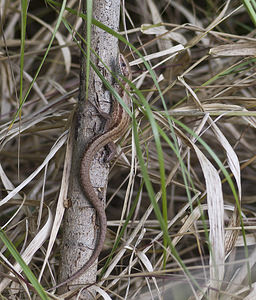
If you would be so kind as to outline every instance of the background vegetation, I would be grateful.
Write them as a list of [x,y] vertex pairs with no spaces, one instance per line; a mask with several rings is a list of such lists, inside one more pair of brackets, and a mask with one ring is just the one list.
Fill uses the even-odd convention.
[[[104,278],[96,290],[104,297],[149,299],[154,297],[172,299],[254,299],[255,295],[255,223],[255,66],[255,26],[253,2],[227,1],[126,1],[122,7],[121,34],[128,42],[120,41],[120,49],[130,61],[133,73],[132,94],[134,105],[131,127],[121,142],[123,151],[111,170],[107,202],[108,232],[99,272]],[[0,5],[1,13],[0,65],[1,121],[0,125],[1,161],[0,169],[1,183],[1,260],[2,264],[0,290],[5,299],[27,299],[35,293],[19,275],[21,267],[43,300],[48,298],[46,290],[55,284],[58,271],[60,237],[55,237],[58,229],[51,224],[60,224],[62,217],[57,203],[62,203],[64,190],[67,186],[65,168],[66,145],[71,113],[75,106],[79,79],[79,49],[76,40],[81,21],[77,13],[79,9],[77,1],[70,1],[66,4],[74,11],[66,10],[52,1],[30,1],[26,16],[27,1],[2,1]],[[137,49],[144,58],[144,62],[131,47]],[[6,270],[14,270],[15,280]],[[105,264],[110,253],[111,265]]]

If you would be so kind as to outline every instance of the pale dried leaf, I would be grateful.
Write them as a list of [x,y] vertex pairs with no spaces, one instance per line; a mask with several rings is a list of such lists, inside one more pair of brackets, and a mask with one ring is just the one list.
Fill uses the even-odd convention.
[[[246,234],[246,243],[248,247],[251,246],[255,246],[256,244],[256,238],[254,234],[253,233],[249,234],[250,233]],[[236,241],[235,246],[236,247],[244,247],[244,241],[243,236],[239,236]],[[247,230],[251,230],[256,231],[256,226],[247,226],[245,227]],[[236,230],[238,230],[237,228]]]
[[[166,29],[165,26],[158,26],[150,24],[142,24],[141,27],[141,32],[144,34],[151,35],[155,35],[157,36],[165,34],[164,35],[164,39],[169,39],[174,41],[185,46],[187,42],[186,38],[182,35],[176,32],[171,32]],[[172,47],[172,45],[171,45],[168,47]]]
[[[184,49],[184,46],[180,45],[176,45],[168,49],[151,54],[143,57],[145,61],[146,60],[147,61],[164,56],[172,54],[178,54],[178,52]],[[137,65],[143,62],[144,61],[140,58],[139,58],[130,63],[130,66]]]
[[[7,176],[3,169],[1,163],[0,165],[0,177],[3,184],[7,192],[8,193],[14,189],[14,186]],[[22,198],[19,194],[15,194],[17,195],[14,195],[13,199],[22,199]]]
[[[209,115],[208,119],[209,127],[211,127],[215,135],[221,146],[225,149],[227,158],[228,164],[235,178],[237,186],[238,192],[238,196],[240,202],[241,200],[241,179],[240,166],[238,158],[235,152],[225,137],[216,124],[216,123],[221,116],[213,121]],[[235,231],[233,232],[229,232],[226,234],[225,241],[226,249],[227,251],[231,249],[233,244],[234,244],[237,237],[237,232]],[[196,102],[196,103],[203,112],[204,108],[196,94],[193,90],[185,81],[182,77],[179,77],[179,79],[189,91],[193,97]],[[237,212],[234,212],[233,219],[236,224],[237,222]]]
[[215,122],[211,121],[213,122],[210,125],[215,135],[221,146],[225,149],[228,162],[228,164],[236,180],[236,182],[238,190],[239,201],[241,201],[241,181],[240,164],[237,155],[224,135],[218,127]]
[[252,283],[251,288],[249,295],[248,295],[243,299],[246,300],[255,300],[256,298],[256,283],[254,283],[256,282]]
[[[155,3],[151,0],[147,0],[147,5],[148,3],[149,8],[152,18],[154,24],[162,22],[162,18],[159,12],[159,10]],[[169,48],[173,46],[173,44],[171,40],[166,37],[162,38],[157,39],[158,48],[161,50],[164,50]]]
[[256,54],[256,43],[249,42],[247,43],[239,43],[228,45],[221,45],[210,49],[209,54],[215,57],[230,56],[255,56]]
[[210,229],[209,239],[210,245],[210,285],[212,289],[212,293],[210,290],[210,299],[214,299],[216,297],[215,288],[218,292],[224,275],[224,262],[225,258],[224,243],[224,208],[222,188],[221,181],[219,175],[217,171],[210,162],[205,156],[199,149],[196,145],[192,145],[195,151],[199,160],[204,176],[206,183],[208,210]]
[[[30,264],[29,263],[33,257],[34,253],[40,248],[48,237],[51,229],[52,227],[52,215],[50,210],[48,207],[48,216],[47,221],[43,227],[36,235],[30,243],[26,248],[24,252],[21,255],[26,264]],[[1,281],[0,286],[0,291],[1,293],[12,280],[8,278],[6,278]],[[13,267],[16,271],[16,272],[20,273],[22,269],[21,270],[21,266],[17,263],[15,263]]]
[[105,290],[101,288],[96,285],[94,285],[89,289],[94,290],[99,294],[106,300],[112,300],[112,298],[107,294]]
[[18,186],[8,194],[5,198],[0,201],[0,206],[4,205],[6,203],[11,199],[21,190],[29,183],[30,183],[33,178],[42,170],[55,155],[57,152],[63,145],[66,141],[67,137],[67,131],[62,134],[52,147],[51,150],[46,157],[40,166],[29,176]]
[[200,207],[196,207],[191,213],[186,220],[178,232],[177,236],[173,238],[172,242],[175,247],[179,241],[183,238],[183,236],[182,234],[194,229],[194,225],[197,220],[201,217],[201,208],[203,211],[204,207],[206,210],[208,206],[206,205],[201,205]]
[[[150,261],[146,255],[146,254],[140,251],[137,251],[137,255],[140,260],[146,268],[149,273],[152,273],[153,271],[153,267]],[[151,276],[153,277],[151,278],[155,286],[159,299],[161,298],[161,293],[160,291],[155,277]]]

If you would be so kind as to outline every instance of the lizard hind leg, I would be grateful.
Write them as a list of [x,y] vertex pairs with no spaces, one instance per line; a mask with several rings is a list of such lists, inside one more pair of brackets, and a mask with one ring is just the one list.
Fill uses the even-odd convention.
[[111,162],[115,157],[117,153],[117,147],[115,143],[114,142],[110,142],[107,144],[108,152],[109,152],[107,158],[106,156],[106,160],[104,161],[108,162]]

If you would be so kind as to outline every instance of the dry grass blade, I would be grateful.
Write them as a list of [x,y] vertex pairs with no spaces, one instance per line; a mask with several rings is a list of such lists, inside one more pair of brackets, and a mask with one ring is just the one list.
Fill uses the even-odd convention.
[[28,184],[33,180],[36,175],[43,169],[56,154],[62,146],[63,146],[67,139],[67,132],[64,132],[60,137],[53,146],[51,150],[44,160],[42,164],[33,172],[32,171],[31,175],[26,178],[23,182],[10,192],[9,193],[9,194],[0,201],[0,206],[4,205],[5,204]]
[[[45,224],[26,248],[22,254],[21,256],[26,263],[29,264],[37,250],[44,244],[45,240],[49,237],[50,231],[52,227],[53,222],[53,218],[50,210],[48,207],[48,218],[46,223]],[[2,280],[0,284],[0,292],[2,292],[5,288],[11,281],[11,279],[7,279]],[[21,270],[21,266],[17,263],[13,265],[13,269],[17,272],[20,273],[22,269]]]
[[242,57],[243,56],[255,56],[256,54],[256,49],[255,51],[256,44],[254,43],[236,43],[238,44],[228,45],[222,45],[217,47],[211,48],[209,54],[210,54],[216,57],[229,56],[227,57],[236,56]]

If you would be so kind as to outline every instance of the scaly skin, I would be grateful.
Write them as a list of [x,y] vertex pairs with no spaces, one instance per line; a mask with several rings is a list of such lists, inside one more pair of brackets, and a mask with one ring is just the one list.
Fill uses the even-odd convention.
[[[95,209],[97,213],[99,221],[99,231],[98,241],[93,253],[88,261],[77,271],[67,279],[53,288],[58,288],[69,283],[83,274],[94,262],[98,257],[103,247],[105,239],[107,227],[107,220],[104,207],[95,190],[90,180],[90,170],[93,159],[98,151],[110,143],[112,143],[123,135],[127,129],[130,123],[130,118],[128,114],[119,103],[115,98],[112,103],[112,112],[106,124],[106,131],[94,139],[93,141],[85,151],[81,160],[80,177],[82,189],[86,197]],[[121,53],[119,56],[119,67],[123,76],[131,80],[131,73],[129,65]],[[131,106],[131,100],[129,96],[122,88],[118,88],[118,91],[124,102],[130,109]],[[126,90],[129,90],[129,85],[124,82],[123,84]]]

